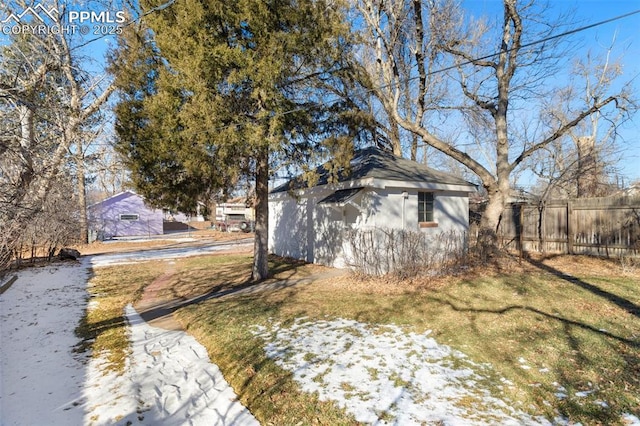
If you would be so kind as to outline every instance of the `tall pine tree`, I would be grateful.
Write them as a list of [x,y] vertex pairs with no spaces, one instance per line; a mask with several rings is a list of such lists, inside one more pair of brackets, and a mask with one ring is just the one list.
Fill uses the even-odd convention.
[[331,87],[334,78],[344,72],[343,57],[348,32],[337,3],[324,0],[241,0],[234,2],[215,0],[188,0],[165,6],[153,1],[141,1],[143,10],[150,11],[137,27],[128,28],[121,37],[112,68],[121,92],[121,101],[116,108],[118,148],[125,155],[137,188],[158,206],[192,210],[199,199],[230,189],[244,176],[255,180],[256,231],[252,280],[261,280],[268,276],[267,250],[268,232],[268,185],[271,162],[278,160],[293,161],[308,160],[327,140],[333,146],[350,146],[349,130],[339,105],[328,102],[321,88]]

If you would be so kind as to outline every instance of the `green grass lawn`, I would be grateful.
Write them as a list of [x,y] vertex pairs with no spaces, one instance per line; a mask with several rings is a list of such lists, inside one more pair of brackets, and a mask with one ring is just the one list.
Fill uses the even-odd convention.
[[[494,387],[502,386],[503,395],[525,411],[551,419],[558,415],[583,424],[620,424],[623,412],[640,416],[640,275],[626,276],[612,264],[597,260],[581,258],[563,260],[515,267],[512,272],[472,272],[463,277],[439,279],[436,286],[426,282],[420,285],[378,281],[362,281],[352,277],[317,280],[310,284],[249,295],[232,295],[183,308],[175,313],[178,319],[207,349],[243,402],[263,424],[352,424],[356,422],[332,403],[319,401],[317,395],[302,393],[290,374],[265,356],[263,340],[253,334],[254,326],[279,323],[285,326],[304,316],[309,320],[344,318],[372,324],[397,324],[415,332],[432,331],[431,337],[464,353],[476,363],[487,363],[492,366]],[[179,261],[175,266],[173,291],[182,295],[239,285],[248,271],[251,259],[246,256],[214,256]],[[154,276],[152,266],[146,272],[138,266],[137,273],[104,288],[99,274],[94,280],[94,290],[100,293],[120,292],[120,299],[133,298]],[[279,262],[271,264],[281,278],[307,277],[319,271],[317,266]],[[129,267],[120,266],[109,269],[133,272]],[[101,332],[94,330],[93,336],[99,341]],[[118,315],[113,311],[111,321]]]

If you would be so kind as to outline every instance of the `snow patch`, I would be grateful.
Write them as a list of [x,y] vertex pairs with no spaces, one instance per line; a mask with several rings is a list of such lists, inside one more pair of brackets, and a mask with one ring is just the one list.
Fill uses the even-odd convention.
[[100,256],[82,258],[80,263],[36,267],[18,272],[18,280],[0,296],[0,425],[123,425],[127,424],[200,425],[258,425],[257,421],[238,401],[236,395],[226,382],[217,366],[211,364],[205,349],[190,336],[182,332],[169,331],[148,326],[130,306],[126,312],[130,325],[131,353],[126,361],[124,374],[106,369],[106,357],[96,354],[92,358],[75,350],[79,342],[75,330],[87,309],[95,309],[97,301],[88,299],[87,284],[90,269]]
[[32,268],[19,272],[17,281],[0,298],[0,424],[35,425],[39,424],[56,425],[82,424],[84,402],[82,388],[85,378],[84,369],[87,356],[73,352],[78,340],[74,332],[83,315],[87,300],[86,285],[87,273],[83,267],[77,264],[58,265]]
[[127,264],[132,264],[145,261],[174,259],[195,256],[204,255],[216,252],[228,250],[237,250],[246,249],[252,247],[252,243],[242,241],[235,243],[216,243],[205,246],[152,249],[141,251],[107,254],[89,257],[92,267],[97,267]]
[[98,358],[91,362],[88,386],[86,392],[90,406],[85,421],[96,425],[125,424],[155,424],[226,425],[259,425],[251,413],[242,406],[233,390],[227,383],[218,367],[210,362],[206,349],[191,336],[181,331],[171,331],[149,326],[138,314],[130,304],[125,310],[130,327],[130,336],[132,353],[123,375],[112,374],[102,375],[104,360]]
[[627,413],[622,416],[622,419],[625,425],[634,426],[640,426],[640,418],[632,414]]
[[549,424],[546,420],[532,417],[512,408],[510,404],[494,396],[483,386],[484,376],[477,372],[490,367],[473,363],[462,353],[437,342],[427,334],[408,333],[396,326],[367,324],[345,319],[310,321],[299,319],[288,329],[276,324],[269,327],[255,327],[254,334],[264,339],[266,355],[284,369],[292,372],[294,378],[306,392],[317,392],[321,400],[332,400],[354,416],[357,421],[369,424],[390,424],[413,425],[436,422],[453,425],[488,424],[518,425],[527,424]]

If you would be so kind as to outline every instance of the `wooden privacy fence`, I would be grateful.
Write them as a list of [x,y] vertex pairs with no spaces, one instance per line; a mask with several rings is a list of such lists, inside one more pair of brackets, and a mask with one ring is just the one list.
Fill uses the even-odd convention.
[[640,197],[602,198],[567,200],[554,200],[539,204],[515,203],[508,206],[503,215],[498,231],[498,236],[505,247],[522,252],[538,252],[572,254],[585,254],[611,257],[640,255]]

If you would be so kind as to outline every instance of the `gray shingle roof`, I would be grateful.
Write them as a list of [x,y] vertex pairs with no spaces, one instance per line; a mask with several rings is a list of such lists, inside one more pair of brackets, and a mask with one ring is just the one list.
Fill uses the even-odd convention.
[[342,204],[347,202],[358,194],[364,187],[358,187],[356,188],[350,188],[336,191],[331,194],[318,202],[318,204]]
[[[435,170],[417,162],[402,158],[374,147],[370,147],[356,151],[350,163],[350,173],[341,174],[338,179],[339,182],[368,178],[373,178],[398,181],[436,183],[458,185],[473,185],[457,176]],[[282,192],[290,190],[306,188],[307,184],[301,177],[297,177],[273,189],[272,193]],[[320,166],[315,170],[319,177],[317,186],[324,185],[329,182],[329,174],[325,166]]]

